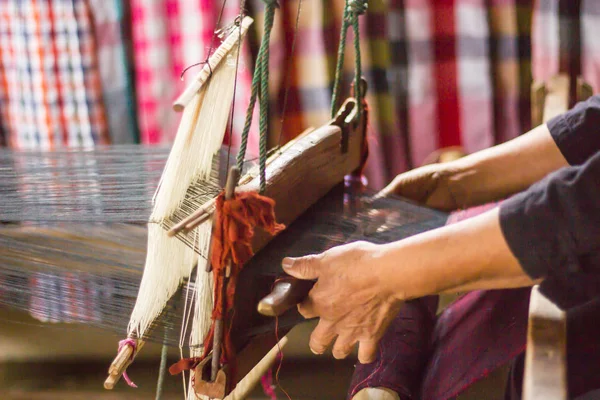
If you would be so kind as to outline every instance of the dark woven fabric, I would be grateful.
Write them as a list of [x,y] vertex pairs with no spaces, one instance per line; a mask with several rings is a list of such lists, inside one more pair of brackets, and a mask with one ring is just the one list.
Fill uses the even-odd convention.
[[375,362],[370,364],[358,364],[353,376],[349,392],[349,398],[353,397],[357,392],[367,387],[385,387],[393,390],[405,397],[410,398],[412,393],[418,392],[424,369],[431,350],[431,343],[430,338],[433,331],[438,301],[438,296],[431,296],[406,303],[396,318],[380,343],[378,356]]

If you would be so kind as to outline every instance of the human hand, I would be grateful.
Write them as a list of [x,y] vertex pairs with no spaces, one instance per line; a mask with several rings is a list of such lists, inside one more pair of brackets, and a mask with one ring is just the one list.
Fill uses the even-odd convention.
[[460,199],[464,197],[464,193],[460,188],[460,179],[464,177],[465,173],[451,163],[447,164],[436,164],[426,165],[401,174],[395,177],[392,182],[377,194],[376,197],[387,197],[391,195],[397,195],[417,202],[425,206],[446,211],[450,211],[455,210],[463,206]]
[[401,302],[394,297],[394,291],[383,273],[378,270],[378,246],[370,243],[362,242],[355,242],[334,248],[320,254],[294,259],[286,258],[282,263],[285,271],[292,276],[301,279],[318,279],[306,300],[298,306],[299,313],[306,318],[320,317],[320,321],[311,335],[309,346],[314,353],[322,354],[335,339],[335,344],[332,351],[334,357],[340,359],[348,357],[356,343],[359,343],[358,359],[362,363],[374,362],[377,352],[378,343],[401,306]]

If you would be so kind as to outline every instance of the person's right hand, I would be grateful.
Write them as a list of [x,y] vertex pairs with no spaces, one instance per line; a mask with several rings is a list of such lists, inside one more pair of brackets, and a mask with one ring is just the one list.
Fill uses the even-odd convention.
[[460,179],[464,177],[466,173],[457,168],[453,162],[448,163],[432,164],[423,166],[396,176],[396,178],[376,195],[376,197],[387,197],[391,195],[395,195],[409,199],[428,207],[446,211],[451,211],[463,207],[464,197],[465,192],[461,188],[460,183]]

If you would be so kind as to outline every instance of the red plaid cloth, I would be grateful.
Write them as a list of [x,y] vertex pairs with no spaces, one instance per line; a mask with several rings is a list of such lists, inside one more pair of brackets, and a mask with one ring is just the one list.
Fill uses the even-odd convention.
[[[131,7],[133,30],[133,45],[135,57],[136,89],[141,137],[141,142],[147,144],[170,143],[175,136],[181,115],[173,111],[172,103],[181,93],[197,72],[199,67],[193,68],[185,74],[185,81],[180,81],[180,75],[186,67],[204,61],[211,45],[222,2],[213,0],[188,1],[184,0],[131,0]],[[249,62],[249,50],[244,45],[243,54],[243,65],[239,72],[236,93],[234,130],[239,133],[244,122],[245,113],[250,95],[251,72]],[[225,8],[221,25],[231,23],[239,13],[239,5],[235,2],[228,2]],[[256,142],[250,142],[250,150],[256,147]],[[219,44],[216,40],[215,47]]]
[[[462,145],[467,151],[472,152],[512,138],[529,129],[530,60],[531,3],[523,0],[464,0],[444,1],[422,0],[371,0],[367,14],[361,18],[361,32],[364,73],[369,83],[369,101],[372,109],[370,125],[370,157],[367,171],[371,185],[376,188],[383,186],[396,174],[422,162],[429,153],[443,146]],[[284,140],[290,139],[307,127],[320,125],[329,118],[329,108],[341,19],[344,0],[328,0],[316,2],[303,2],[295,58],[290,53],[298,1],[284,1],[275,23],[274,52],[271,61],[273,101],[271,143],[277,143],[280,132],[281,107],[286,83],[290,85]],[[345,67],[345,85],[346,93],[353,75],[353,51],[350,32]],[[259,12],[263,9],[261,0],[253,0],[254,9]],[[289,77],[283,72],[289,69]]]
[[[536,0],[535,15],[532,36],[533,46],[533,77],[538,80],[546,80],[561,72],[568,72],[574,75],[581,75],[593,88],[595,92],[600,91],[600,44],[597,39],[600,35],[600,2],[592,0]],[[580,39],[573,44],[570,38]],[[571,65],[576,60],[580,61],[575,65]]]
[[109,139],[98,67],[91,9],[88,1],[76,0],[35,1],[31,0],[6,0],[0,3],[0,131],[5,136],[4,140],[9,145],[19,148],[50,149],[63,146],[87,146],[108,143]]
[[[360,17],[364,72],[370,86],[368,99],[372,107],[370,126],[371,154],[367,171],[373,187],[382,187],[396,174],[421,163],[430,152],[447,145],[463,145],[469,153],[509,139],[529,129],[529,109],[531,4],[524,0],[463,0],[445,1],[421,0],[371,0],[366,16]],[[283,1],[277,13],[272,38],[270,66],[271,79],[270,146],[287,141],[309,127],[322,125],[329,119],[331,94],[344,0],[303,1],[295,50],[293,46],[298,0]],[[204,59],[215,25],[219,2],[208,0],[193,2],[178,0],[133,0],[132,4],[139,116],[143,143],[170,142],[180,117],[171,111],[170,104],[185,86],[175,83],[184,67]],[[244,58],[246,67],[241,74],[238,87],[234,136],[238,138],[247,103],[252,62],[247,50]],[[254,28],[261,35],[264,4],[259,0],[247,0],[256,22]],[[353,51],[350,32],[345,69],[346,94],[353,75]],[[231,21],[238,9],[228,5],[224,21]],[[256,130],[252,131],[250,152],[256,150]]]

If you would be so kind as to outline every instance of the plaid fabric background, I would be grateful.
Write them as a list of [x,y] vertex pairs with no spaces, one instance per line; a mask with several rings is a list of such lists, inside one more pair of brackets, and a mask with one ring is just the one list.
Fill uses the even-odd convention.
[[536,5],[533,29],[533,75],[536,80],[546,80],[560,72],[569,73],[575,76],[580,75],[592,86],[595,92],[600,91],[600,43],[598,39],[600,35],[600,2],[593,0],[536,0]]
[[112,144],[126,144],[137,143],[139,139],[135,109],[135,100],[133,90],[131,63],[127,47],[128,39],[126,35],[129,24],[129,16],[126,12],[127,8],[123,2],[127,0],[89,0],[89,4],[93,18],[95,38],[97,49],[98,68],[101,77],[103,97],[111,140]]
[[[222,2],[214,0],[130,0],[131,7],[136,79],[136,91],[138,103],[138,116],[141,134],[141,142],[150,144],[169,143],[173,140],[181,115],[172,110],[172,103],[198,71],[198,67],[193,68],[185,74],[184,81],[179,80],[181,73],[187,67],[205,60],[211,45]],[[244,119],[244,113],[250,97],[251,67],[246,60],[250,60],[248,47],[244,46],[244,62],[239,72],[236,93],[234,130],[240,132]],[[222,25],[232,22],[239,13],[239,3],[228,1],[222,19]],[[257,143],[250,143],[253,148]]]
[[[532,5],[530,0],[464,0],[444,1],[422,0],[369,0],[369,11],[361,19],[361,32],[364,74],[369,82],[369,100],[372,110],[370,124],[370,158],[367,172],[371,185],[376,188],[385,185],[396,174],[421,163],[430,152],[444,146],[461,145],[472,152],[515,137],[530,128],[529,103],[531,76],[530,34]],[[298,1],[284,1],[276,22],[277,35],[273,45],[278,47],[271,59],[271,71],[278,71],[290,64],[289,77],[272,74],[272,143],[277,142],[280,132],[281,106],[286,82],[290,85],[283,140],[288,140],[309,126],[317,126],[327,121],[343,4],[344,0],[303,1],[295,58],[291,59],[291,45]],[[345,66],[346,91],[353,76],[353,51],[350,33]],[[254,10],[258,16],[263,8],[260,0],[253,0]]]
[[103,103],[100,76],[98,71],[92,17],[88,0],[62,0],[44,1],[22,0],[5,0],[0,2],[0,103],[2,131],[8,144],[18,148],[30,148],[49,149],[62,146],[88,146],[110,142]]
[[[369,83],[371,153],[367,173],[373,188],[384,186],[394,175],[421,163],[429,153],[443,146],[462,145],[469,153],[512,138],[530,128],[529,96],[532,73],[538,79],[547,79],[572,57],[575,46],[558,46],[560,32],[569,31],[563,27],[581,26],[582,74],[596,90],[600,89],[600,47],[598,43],[600,4],[592,0],[473,0],[370,0],[368,13],[360,19],[364,73]],[[11,0],[0,2],[0,138],[12,146],[46,148],[107,143],[171,143],[181,116],[172,111],[171,103],[200,68],[191,68],[182,81],[178,78],[185,67],[204,60],[211,44],[222,1],[213,0],[109,0],[55,0],[49,1]],[[282,1],[277,13],[271,48],[271,146],[288,141],[308,127],[321,125],[329,119],[329,107],[344,0],[303,0],[297,39],[293,47],[298,0]],[[264,4],[259,0],[247,0],[256,21],[248,45],[244,46],[235,102],[233,144],[237,145],[249,96],[256,43],[261,34]],[[353,75],[353,51],[350,32],[344,78],[346,94]],[[228,1],[221,25],[232,21],[239,11],[239,2]],[[135,77],[131,78],[127,42],[131,38]],[[256,153],[257,137],[255,121],[248,152]],[[131,23],[132,37],[128,39],[124,23]],[[140,133],[137,138],[136,118]]]

